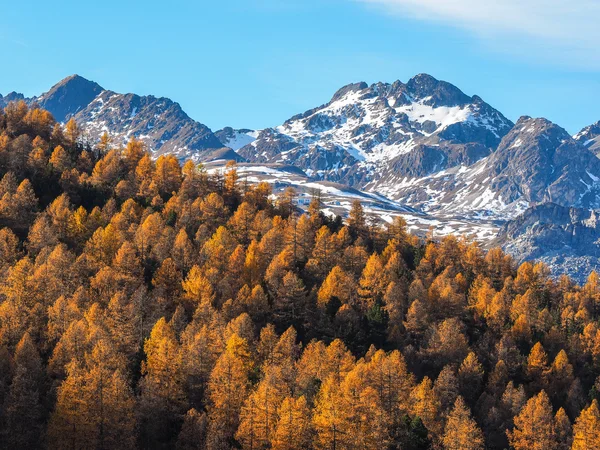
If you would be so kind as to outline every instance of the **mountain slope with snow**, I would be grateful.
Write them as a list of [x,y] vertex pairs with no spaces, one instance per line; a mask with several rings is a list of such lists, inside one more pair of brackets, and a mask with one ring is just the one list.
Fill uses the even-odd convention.
[[[342,182],[369,192],[378,192],[390,198],[431,213],[477,217],[491,217],[501,220],[511,219],[531,205],[551,201],[564,206],[591,207],[599,206],[598,183],[600,176],[600,162],[581,141],[583,134],[576,141],[562,128],[544,119],[521,118],[515,125],[477,96],[470,97],[451,84],[421,74],[405,83],[350,84],[339,90],[328,103],[293,117],[280,126],[255,132],[228,130],[237,147],[247,140],[248,144],[239,148],[238,153],[252,163],[294,164],[316,179]],[[589,127],[585,136],[589,139],[596,138],[595,127]]]
[[437,80],[429,75],[421,74],[404,83],[397,81],[391,84],[377,83],[369,86],[365,83],[351,84],[340,89],[327,104],[293,117],[280,126],[260,131],[253,142],[239,149],[239,153],[250,161],[259,162],[296,164],[308,170],[311,175],[327,180],[361,183],[391,166],[398,172],[413,176],[424,176],[462,163],[471,164],[488,155],[513,125],[508,119],[476,96],[470,97],[451,84]]
[[599,121],[587,127],[586,127],[573,137],[576,140],[586,147],[591,151],[600,156],[600,121]]
[[199,159],[210,150],[215,150],[224,146],[208,127],[191,119],[181,108],[179,104],[167,98],[159,98],[152,96],[140,96],[133,94],[120,94],[105,90],[99,95],[84,109],[73,116],[84,130],[88,139],[96,142],[105,131],[118,143],[126,142],[132,136],[144,141],[151,150],[157,154],[172,153],[182,159]]
[[[133,135],[145,142],[154,155],[170,153],[181,158],[204,162],[212,170],[222,170],[228,160],[237,160],[240,175],[247,181],[268,181],[276,193],[293,186],[305,201],[316,188],[326,199],[326,213],[347,215],[352,199],[359,199],[374,220],[386,221],[399,214],[406,218],[412,231],[424,234],[431,225],[437,235],[461,233],[489,244],[493,235],[504,224],[501,245],[519,258],[548,257],[554,268],[572,273],[600,260],[594,246],[579,245],[576,251],[568,250],[573,243],[564,208],[579,208],[582,212],[600,207],[600,122],[585,128],[573,138],[563,129],[547,120],[522,117],[515,125],[478,96],[469,96],[449,83],[421,74],[404,83],[349,84],[336,92],[328,103],[292,117],[279,126],[258,130],[224,128],[214,133],[206,126],[190,118],[177,103],[167,98],[116,93],[76,75],[64,79],[39,97],[29,98],[14,92],[0,98],[0,107],[19,100],[45,107],[62,123],[73,117],[83,130],[83,138],[94,144],[106,131],[116,145],[125,144]],[[537,238],[539,230],[562,246],[542,255],[546,240]],[[575,225],[577,234],[588,229]],[[561,214],[546,214],[546,207]]]
[[546,120],[522,117],[511,131],[502,140],[496,151],[472,165],[455,167],[424,177],[409,177],[400,175],[368,183],[364,188],[369,191],[378,191],[392,199],[400,199],[407,204],[431,212],[436,211],[440,214],[459,214],[472,217],[493,216],[503,220],[513,218],[532,204],[552,202],[565,206],[593,208],[600,207],[600,160],[586,148],[571,138],[565,130]]
[[175,154],[181,159],[191,158],[197,160],[213,156],[215,151],[225,147],[208,127],[190,118],[181,108],[179,104],[167,98],[161,98],[131,94],[120,94],[103,88],[99,85],[78,75],[72,75],[62,80],[45,93],[37,97],[25,98],[22,94],[12,93],[4,97],[0,97],[0,106],[5,106],[8,102],[23,100],[29,104],[36,104],[51,112],[58,122],[65,122],[72,117],[76,120],[83,132],[83,137],[92,144],[97,142],[103,133],[107,132],[115,145],[124,145],[132,136],[144,141],[150,150],[157,155],[167,153]]

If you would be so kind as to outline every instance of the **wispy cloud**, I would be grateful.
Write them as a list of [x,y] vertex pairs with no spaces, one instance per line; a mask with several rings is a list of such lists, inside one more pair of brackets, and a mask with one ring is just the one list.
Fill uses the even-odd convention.
[[[600,67],[600,27],[598,23],[600,16],[600,1],[596,0],[355,0],[360,2],[381,7],[389,13],[412,17],[421,20],[438,21],[448,25],[469,30],[481,38],[504,50],[509,50],[511,45],[516,53],[522,54],[527,49],[542,51],[532,57],[553,57],[561,61],[568,61],[589,66]],[[504,45],[496,40],[505,37]]]

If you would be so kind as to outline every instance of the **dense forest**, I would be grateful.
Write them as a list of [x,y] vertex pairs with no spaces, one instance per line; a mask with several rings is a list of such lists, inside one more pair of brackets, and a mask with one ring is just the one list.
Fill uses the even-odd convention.
[[250,184],[239,178],[234,164],[213,175],[191,160],[182,165],[173,155],[153,158],[135,138],[122,149],[105,135],[97,145],[83,144],[76,122],[58,125],[48,112],[13,102],[0,115],[0,443],[5,449],[112,449],[153,448],[200,449],[428,449],[600,449],[600,278],[593,272],[583,287],[565,277],[554,281],[543,264],[516,264],[498,248],[486,251],[462,238],[420,239],[408,233],[401,217],[385,228],[369,223],[359,202],[353,205],[347,222],[322,215],[317,194],[305,215],[295,207],[292,189],[275,198],[268,183]]

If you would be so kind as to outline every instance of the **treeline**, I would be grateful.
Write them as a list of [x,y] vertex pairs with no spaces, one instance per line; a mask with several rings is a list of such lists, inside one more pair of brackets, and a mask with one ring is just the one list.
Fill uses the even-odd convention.
[[409,234],[401,217],[381,228],[369,224],[359,203],[354,203],[347,223],[322,215],[318,196],[303,215],[294,206],[292,189],[273,201],[270,185],[241,183],[233,163],[223,173],[210,175],[191,160],[181,166],[174,156],[151,157],[135,138],[122,149],[106,136],[93,148],[82,144],[81,133],[74,120],[61,127],[47,112],[20,103],[9,105],[0,115],[0,440],[2,448],[101,449],[162,448],[193,449],[457,449],[600,449],[600,329],[600,284],[595,272],[582,287],[564,277],[554,282],[544,264],[516,264],[498,248],[484,253],[476,244],[450,236],[438,242],[423,241]]

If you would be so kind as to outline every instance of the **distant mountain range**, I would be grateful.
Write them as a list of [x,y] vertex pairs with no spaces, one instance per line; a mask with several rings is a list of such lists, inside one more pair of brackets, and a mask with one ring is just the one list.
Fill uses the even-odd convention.
[[[529,253],[515,249],[511,243],[524,242],[514,236],[534,236],[535,225],[522,217],[542,217],[534,213],[543,205],[586,210],[600,208],[600,128],[600,121],[587,127],[574,136],[546,119],[522,117],[515,124],[478,96],[469,96],[453,85],[421,73],[407,82],[350,84],[338,90],[329,102],[292,117],[280,125],[260,130],[225,128],[214,133],[206,126],[190,118],[177,103],[167,98],[115,93],[77,75],[66,78],[38,97],[28,98],[14,92],[0,98],[0,107],[17,100],[40,104],[63,123],[73,116],[84,131],[86,139],[94,143],[105,131],[119,144],[135,136],[144,141],[154,154],[172,153],[183,159],[192,158],[197,161],[222,161],[233,159],[275,179],[278,168],[295,166],[305,173],[303,184],[333,182],[387,198],[401,210],[406,207],[451,225],[453,219],[490,222],[503,227],[501,244],[520,257]],[[544,215],[545,225],[553,220]]]
[[494,217],[504,219],[514,217],[531,205],[551,201],[565,206],[600,207],[600,162],[592,153],[600,144],[600,123],[586,128],[573,139],[564,129],[546,120],[523,117],[515,124],[477,96],[470,97],[451,84],[422,73],[405,83],[351,84],[339,90],[328,103],[291,118],[278,127],[261,130],[228,130],[218,135],[223,143],[251,162],[299,165],[313,178],[341,182],[370,191],[374,191],[428,212]]

